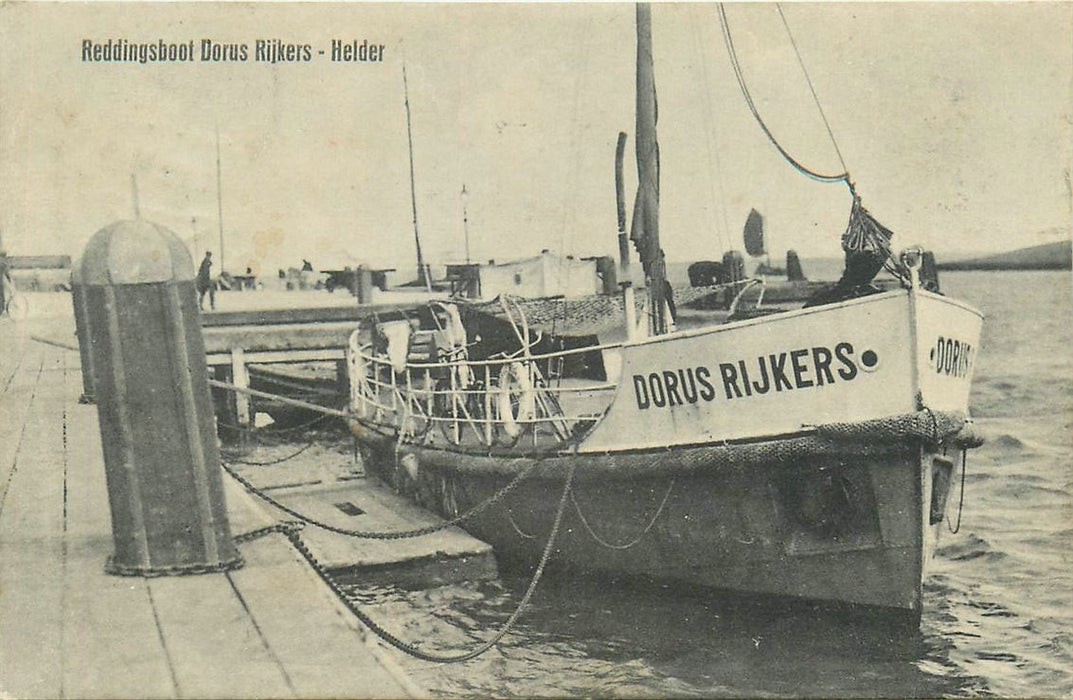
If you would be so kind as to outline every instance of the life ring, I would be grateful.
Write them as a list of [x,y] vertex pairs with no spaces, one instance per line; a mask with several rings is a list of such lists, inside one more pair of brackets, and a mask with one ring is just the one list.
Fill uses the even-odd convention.
[[[519,362],[512,362],[501,369],[499,377],[499,388],[497,398],[497,406],[500,420],[507,435],[513,438],[518,436],[522,429],[518,422],[532,420],[536,414],[535,397],[531,378],[525,366]],[[517,403],[517,413],[513,406]]]

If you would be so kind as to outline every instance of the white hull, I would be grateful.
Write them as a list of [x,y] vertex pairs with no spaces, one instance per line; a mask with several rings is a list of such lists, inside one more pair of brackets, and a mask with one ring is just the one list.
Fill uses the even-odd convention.
[[[569,515],[556,546],[559,561],[576,571],[650,576],[739,591],[893,608],[919,615],[924,569],[934,550],[957,462],[971,442],[962,432],[982,318],[977,311],[936,294],[899,289],[840,303],[591,350],[617,354],[622,366],[617,386],[607,384],[602,413],[575,418],[569,409],[571,395],[538,378],[541,358],[455,361],[433,391],[428,363],[399,371],[352,342],[361,359],[352,359],[354,429],[371,470],[448,518],[498,498],[497,493],[524,470],[528,475],[510,496],[464,523],[465,528],[493,544],[502,559],[531,565],[538,559],[568,472],[575,470],[574,492],[588,514]],[[496,362],[530,378],[527,399],[502,388],[507,374]],[[458,388],[463,365],[466,374],[486,379],[476,390]],[[524,403],[540,408],[527,420],[513,412]],[[603,540],[636,543],[625,549],[606,545]]]
[[862,421],[930,409],[967,413],[969,390],[982,321],[979,311],[929,292],[898,290],[834,304],[703,329],[655,337],[622,346],[618,391],[606,414],[579,445],[579,452],[601,452],[771,437],[801,433],[818,424]]

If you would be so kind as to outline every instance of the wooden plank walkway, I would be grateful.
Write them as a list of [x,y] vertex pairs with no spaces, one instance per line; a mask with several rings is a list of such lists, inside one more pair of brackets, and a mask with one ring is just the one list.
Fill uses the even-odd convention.
[[[66,317],[21,323],[0,318],[0,697],[32,698],[97,697],[402,697],[423,694],[401,673],[392,655],[353,619],[281,535],[272,535],[241,545],[247,566],[234,572],[196,576],[151,578],[109,576],[104,573],[105,558],[114,550],[95,406],[78,405],[81,385],[77,353],[31,339],[31,334],[71,343],[73,323]],[[233,533],[266,524],[266,515],[229,479],[228,500]]]

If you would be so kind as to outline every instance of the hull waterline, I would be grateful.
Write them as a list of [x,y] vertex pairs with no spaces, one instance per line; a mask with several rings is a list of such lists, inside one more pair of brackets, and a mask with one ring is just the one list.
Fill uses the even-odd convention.
[[[446,412],[430,392],[392,386],[392,398],[355,401],[354,431],[368,467],[396,488],[449,519],[492,501],[461,526],[492,545],[504,565],[533,566],[540,559],[569,475],[573,474],[568,508],[554,548],[554,561],[572,573],[652,578],[737,592],[891,609],[919,617],[923,578],[945,516],[950,486],[965,449],[975,445],[966,409],[981,320],[976,311],[937,295],[903,289],[834,305],[628,343],[617,349],[618,381],[605,409],[591,420],[575,422],[537,411],[529,424],[516,424],[517,400],[498,409],[513,425],[512,440],[503,442],[495,408],[486,397],[484,412],[460,419],[460,403]],[[549,422],[559,435],[548,445],[537,438],[541,419]],[[409,375],[372,369],[379,387]],[[552,398],[536,399],[547,384],[530,387],[530,403],[560,407]],[[351,392],[360,399],[371,396],[368,383]],[[480,375],[479,361],[466,370]],[[419,398],[406,402],[407,390]]]
[[[698,457],[696,463],[663,476],[653,471],[642,477],[610,474],[606,467],[579,456],[546,459],[499,503],[463,523],[465,530],[490,543],[504,566],[527,569],[539,560],[563,489],[569,460],[582,460],[571,488],[571,503],[555,546],[555,562],[572,573],[643,577],[740,592],[896,609],[919,615],[924,568],[934,548],[945,512],[953,468],[962,450],[951,443],[935,450],[921,446],[878,453],[814,457],[733,467]],[[511,475],[498,468],[504,459],[425,449],[398,451],[390,438],[359,429],[364,458],[381,478],[446,518],[454,517],[492,498],[510,482]],[[524,457],[515,466],[524,470],[534,462]],[[635,461],[651,456],[643,452],[629,455]],[[679,456],[685,462],[694,457],[688,449]]]

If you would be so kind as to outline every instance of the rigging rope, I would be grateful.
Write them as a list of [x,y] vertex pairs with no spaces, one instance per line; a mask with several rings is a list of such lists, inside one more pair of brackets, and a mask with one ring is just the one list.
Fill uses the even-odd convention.
[[793,35],[784,14],[780,3],[776,3],[776,7],[794,51],[817,108],[842,167],[844,173],[848,175],[848,168],[835,138],[834,134],[823,109]]
[[965,480],[967,456],[967,450],[962,448],[961,482],[956,526],[951,527],[949,517],[946,518],[947,529],[953,534],[957,534],[960,530],[962,518],[965,490]]
[[625,544],[610,543],[602,538],[593,530],[581,509],[572,491],[570,497],[581,522],[588,533],[597,543],[606,548],[616,550],[625,550],[631,548],[640,542],[650,531],[662,513],[675,484],[675,479],[672,478],[655,513],[645,527],[636,538]]
[[698,62],[702,77],[704,89],[701,91],[704,98],[702,104],[705,114],[705,121],[709,137],[705,141],[709,172],[715,176],[709,180],[711,185],[718,188],[718,197],[713,191],[713,197],[718,203],[723,225],[722,229],[718,231],[722,250],[729,250],[733,249],[731,229],[728,217],[729,202],[724,181],[724,172],[719,154],[718,129],[712,128],[715,123],[711,89],[706,48],[708,44],[702,41],[700,37],[702,23],[694,16],[692,37],[695,52],[702,58]]
[[[745,80],[741,65],[737,55],[724,5],[719,3],[719,12],[724,41],[728,50],[731,65],[740,89],[747,105],[757,123],[772,144],[789,164],[804,175],[820,182],[844,182],[850,190],[854,193],[854,186],[843,161],[843,172],[836,174],[823,174],[806,167],[792,156],[778,141],[761,116]],[[836,153],[839,150],[835,144]],[[840,162],[842,158],[839,152]]]

